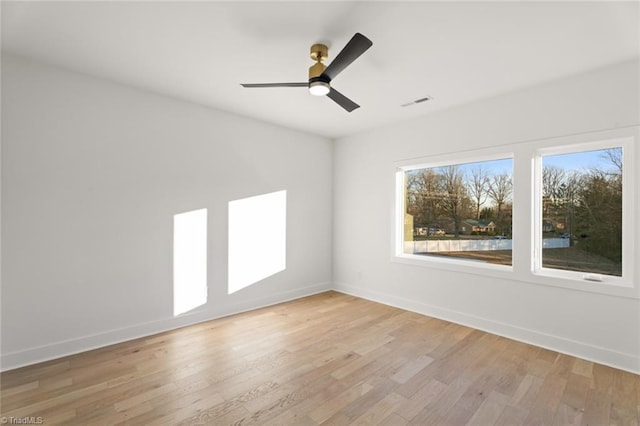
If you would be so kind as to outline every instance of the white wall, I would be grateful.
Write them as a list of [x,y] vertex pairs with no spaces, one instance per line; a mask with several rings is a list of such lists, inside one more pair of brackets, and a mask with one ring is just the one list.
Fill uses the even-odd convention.
[[[346,138],[334,143],[315,137],[9,56],[2,56],[2,370],[328,289],[332,278],[336,289],[640,372],[640,301],[633,299],[539,285],[535,283],[402,264],[391,261],[393,178],[391,172],[394,161],[505,144],[516,146],[526,141],[639,124],[638,62],[629,63],[437,113],[423,118]],[[226,294],[227,202],[282,189],[288,190],[287,270],[230,296]],[[172,215],[200,208],[209,208],[209,303],[190,316],[172,318]],[[638,148],[634,165],[640,164]]]
[[[162,330],[329,289],[331,279],[332,145],[331,141],[43,65],[11,56],[2,56],[2,369],[10,368]],[[287,269],[233,295],[227,295],[227,207],[230,200],[287,189]],[[174,214],[201,208],[208,208],[208,303],[190,316],[172,318],[172,230]]]
[[[542,139],[639,125],[640,74],[637,60],[603,69],[440,112],[418,119],[337,140],[334,149],[334,284],[338,290],[442,318],[630,370],[640,372],[640,302],[637,298],[612,296],[544,285],[512,279],[391,262],[394,174],[394,161],[502,145],[512,147]],[[526,249],[513,261],[527,264],[529,253]],[[631,167],[640,165],[637,148]],[[530,181],[530,176],[516,175],[515,180]],[[640,265],[640,247],[633,262]],[[640,231],[630,238],[640,242]]]

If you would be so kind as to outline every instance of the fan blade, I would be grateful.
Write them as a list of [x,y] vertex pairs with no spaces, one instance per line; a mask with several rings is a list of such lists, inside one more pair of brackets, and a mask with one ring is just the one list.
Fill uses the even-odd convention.
[[307,87],[309,86],[308,82],[302,82],[298,83],[265,83],[243,84],[240,85],[246,88],[261,88],[284,87]]
[[333,88],[331,88],[329,93],[326,95],[339,105],[344,108],[347,112],[351,112],[360,106],[354,102]]
[[336,76],[368,49],[372,46],[371,40],[359,33],[356,33],[343,49],[339,53],[331,63],[325,70],[322,75],[326,76],[332,81]]

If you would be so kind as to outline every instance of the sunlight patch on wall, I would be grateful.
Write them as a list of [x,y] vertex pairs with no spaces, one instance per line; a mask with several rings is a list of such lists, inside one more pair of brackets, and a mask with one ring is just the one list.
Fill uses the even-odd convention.
[[174,215],[173,288],[173,303],[174,317],[207,303],[207,209],[200,209]]
[[229,220],[228,227],[229,236],[228,249],[228,294],[231,294],[286,269],[286,190],[261,195],[232,201],[228,205]]

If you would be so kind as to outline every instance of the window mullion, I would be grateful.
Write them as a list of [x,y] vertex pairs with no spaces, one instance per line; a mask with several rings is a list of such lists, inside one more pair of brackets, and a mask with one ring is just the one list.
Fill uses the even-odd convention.
[[532,171],[532,163],[531,159],[533,154],[532,150],[525,147],[520,147],[514,154],[514,180],[513,203],[513,268],[514,272],[518,277],[525,278],[530,275],[533,266],[534,246],[534,232],[532,232],[532,226],[535,222],[536,215],[533,196],[534,192],[534,177]]

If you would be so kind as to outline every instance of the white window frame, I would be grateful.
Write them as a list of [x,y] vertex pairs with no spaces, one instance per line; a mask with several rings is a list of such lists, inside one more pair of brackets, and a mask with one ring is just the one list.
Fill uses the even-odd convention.
[[[514,161],[513,152],[499,148],[425,157],[415,159],[398,161],[394,163],[395,182],[394,191],[394,226],[392,261],[412,265],[433,267],[439,269],[458,271],[475,272],[482,270],[484,274],[500,277],[506,277],[513,269],[513,265],[502,265],[476,262],[470,259],[450,257],[422,255],[404,253],[404,216],[406,210],[404,192],[404,175],[407,171],[456,165],[508,159]],[[515,240],[515,229],[511,236]],[[512,180],[516,177],[512,174]],[[514,200],[514,210],[516,209]]]
[[[640,239],[634,218],[640,215],[640,199],[635,194],[638,190],[635,167],[640,167],[640,161],[635,145],[640,139],[640,126],[630,126],[624,128],[525,141],[475,150],[433,155],[392,162],[393,185],[390,192],[392,199],[390,249],[392,262],[432,269],[439,269],[499,278],[535,285],[558,287],[567,289],[636,299],[640,299],[640,284],[634,284],[638,268],[635,264],[638,258],[636,253],[640,246],[636,241]],[[505,158],[513,158],[513,226],[512,266],[488,264],[463,259],[407,254],[403,253],[404,225],[404,172],[408,170],[465,163],[495,160]],[[603,276],[601,283],[585,279],[585,273],[547,268],[541,268],[542,221],[541,192],[541,157],[546,155],[604,148],[623,147],[623,277]]]
[[[574,144],[550,146],[536,150],[534,161],[534,179],[533,204],[534,208],[532,272],[538,276],[577,281],[586,281],[600,283],[606,285],[633,288],[633,283],[631,279],[634,261],[631,255],[633,251],[634,230],[633,215],[634,208],[633,193],[633,158],[633,137],[624,137],[612,138]],[[622,226],[623,230],[622,239],[622,277],[542,267],[542,260],[542,173],[544,156],[567,154],[589,151],[601,150],[620,147],[623,151],[622,190]]]

